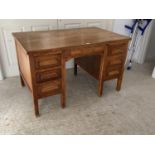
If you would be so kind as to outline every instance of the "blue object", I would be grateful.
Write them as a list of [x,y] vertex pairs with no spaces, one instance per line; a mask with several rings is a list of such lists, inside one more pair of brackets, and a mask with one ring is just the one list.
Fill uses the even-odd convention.
[[145,27],[139,26],[137,27],[142,31],[141,34],[142,35],[143,35],[147,27],[151,21],[153,19],[144,19],[145,22],[146,20],[146,25],[143,26]]
[[133,33],[136,23],[138,22],[137,19],[135,19],[133,25],[131,26],[125,25],[125,28],[129,29],[131,32],[132,33]]
[[[147,27],[150,23],[152,19],[143,19],[143,21],[146,21],[146,24],[143,26],[139,24],[138,27],[141,32],[141,35],[143,35]],[[134,21],[132,26],[125,25],[125,28],[129,29],[131,32],[132,33],[133,33],[135,26],[137,22],[139,23],[141,19],[134,19],[136,20],[132,20]]]

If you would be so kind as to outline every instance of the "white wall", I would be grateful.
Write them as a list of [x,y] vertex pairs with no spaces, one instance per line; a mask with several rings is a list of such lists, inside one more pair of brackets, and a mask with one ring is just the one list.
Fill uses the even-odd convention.
[[130,34],[128,30],[123,26],[127,25],[130,25],[131,23],[131,19],[116,19],[114,23],[113,31],[120,34],[124,35],[128,35],[129,37]]
[[150,33],[150,38],[147,49],[146,54],[146,61],[150,61],[155,60],[155,19],[152,24],[151,35]]
[[3,80],[2,67],[2,65],[1,58],[2,60],[1,55],[1,50],[0,53],[0,80]]
[[3,80],[2,67],[0,63],[0,80]]

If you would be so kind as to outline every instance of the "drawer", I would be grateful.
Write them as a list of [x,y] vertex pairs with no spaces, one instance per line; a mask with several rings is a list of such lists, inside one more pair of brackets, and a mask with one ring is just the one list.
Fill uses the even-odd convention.
[[60,79],[58,80],[54,80],[40,84],[38,86],[38,96],[42,97],[43,96],[47,96],[53,94],[57,94],[55,93],[60,92],[61,88],[60,90],[61,86],[61,80]]
[[35,57],[35,65],[36,69],[38,69],[52,67],[61,65],[61,55],[60,54],[58,55],[48,55]]
[[61,77],[61,69],[52,69],[54,70],[50,70],[41,72],[37,72],[36,75],[36,80],[38,83],[52,80],[57,79]]
[[114,67],[120,65],[124,65],[124,63],[125,59],[124,61],[125,57],[123,56],[112,56],[108,58],[107,61],[107,67]]
[[119,66],[115,67],[109,67],[106,69],[105,78],[106,79],[112,79],[116,78],[120,75],[122,68],[122,66]]
[[125,43],[112,43],[107,45],[108,47],[108,56],[121,55],[125,55],[127,51],[127,45],[129,44]]
[[101,54],[99,53],[104,52],[104,46],[97,46],[93,47],[84,47],[72,49],[71,51],[67,52],[65,57],[67,58],[65,59],[76,58],[77,57],[90,55],[95,54],[93,55],[97,54]]

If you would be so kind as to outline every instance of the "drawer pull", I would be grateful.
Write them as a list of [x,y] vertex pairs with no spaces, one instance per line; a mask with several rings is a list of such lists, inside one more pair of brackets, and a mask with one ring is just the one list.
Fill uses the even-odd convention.
[[108,71],[108,76],[111,76],[119,74],[119,71],[110,71],[109,73]]
[[117,55],[119,55],[125,53],[127,50],[127,44],[125,43],[120,43],[122,44],[119,43],[117,44],[108,44],[108,55],[110,56],[114,55],[112,56]]
[[116,60],[114,61],[110,61],[110,65],[118,65],[122,64],[122,61],[120,60]]
[[56,79],[61,77],[61,70],[60,69],[57,69],[48,71],[40,72],[39,72],[36,74],[37,82],[42,82],[51,80]]

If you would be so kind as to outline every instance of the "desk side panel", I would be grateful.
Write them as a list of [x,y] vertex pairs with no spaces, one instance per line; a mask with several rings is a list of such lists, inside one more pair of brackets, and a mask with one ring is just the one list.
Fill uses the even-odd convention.
[[101,56],[99,55],[94,55],[92,56],[80,57],[75,59],[75,63],[78,65],[87,72],[94,77],[94,78],[99,79],[99,74],[100,66]]
[[22,77],[24,81],[30,89],[31,91],[32,89],[32,82],[31,78],[30,65],[29,57],[26,52],[25,50],[20,43],[16,40],[15,39],[16,47],[17,54],[18,60],[19,70]]

